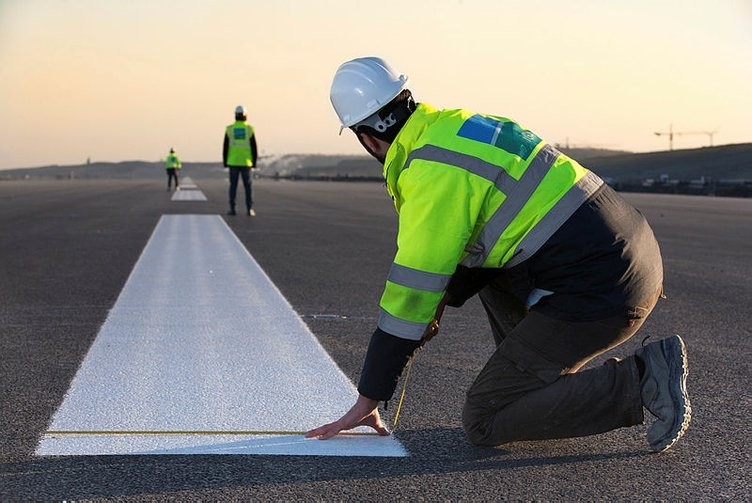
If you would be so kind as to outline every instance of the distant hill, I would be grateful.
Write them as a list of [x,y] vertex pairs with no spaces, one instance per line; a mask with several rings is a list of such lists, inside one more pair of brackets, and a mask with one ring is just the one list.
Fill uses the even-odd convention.
[[318,155],[304,155],[293,154],[274,158],[270,158],[261,163],[259,172],[260,176],[305,179],[313,178],[320,179],[382,179],[382,166],[374,159],[368,156]]
[[[53,179],[138,179],[165,178],[164,162],[132,161],[114,162],[96,162],[80,165],[55,165],[32,168],[27,168],[4,170],[0,170],[0,180],[40,178]],[[206,178],[221,177],[227,176],[222,167],[221,163],[183,163],[183,170],[186,175]]]
[[574,148],[569,148],[556,145],[556,148],[567,155],[582,162],[594,159],[622,156],[628,156],[633,154],[633,152],[618,150],[613,150],[598,148],[582,148],[578,147]]
[[618,190],[628,192],[649,192],[695,194],[741,197],[752,197],[752,143],[702,148],[602,157],[587,160],[582,163]]
[[[369,179],[382,180],[382,166],[370,156],[325,156],[288,155],[275,159],[267,160],[262,166],[261,173],[265,176],[298,178],[302,179],[311,178],[344,179]],[[567,154],[579,160],[597,159],[626,155],[630,152],[600,149],[581,148],[566,149]]]
[[656,179],[664,178],[687,181],[704,177],[719,180],[752,180],[752,143],[703,148],[590,158],[582,163],[602,177],[624,182],[640,182],[651,178]]
[[[636,154],[627,152],[598,149],[563,149],[563,151],[599,175],[618,190],[635,191],[672,192],[752,196],[752,143]],[[382,180],[382,166],[369,156],[289,154],[280,156],[265,156],[259,159],[259,169],[254,172],[257,177],[328,180]],[[0,171],[0,180],[39,178],[70,179],[140,179],[161,178],[165,176],[162,162],[125,161],[116,163],[95,162],[90,164],[67,166],[50,166]],[[185,162],[182,173],[198,180],[205,178],[227,178],[227,173],[219,163]]]
[[[309,179],[314,178],[351,178],[366,179],[372,177],[381,178],[382,167],[373,158],[366,156],[323,155],[307,154],[289,154],[281,156],[264,156],[259,159],[259,169],[253,172],[258,176],[265,177]],[[30,168],[0,170],[0,180],[45,178],[43,179],[148,179],[165,177],[163,161],[152,162],[135,160],[118,162],[95,162],[79,165],[54,165]],[[227,172],[220,163],[183,162],[182,175],[188,175],[196,179],[207,178],[227,178]]]

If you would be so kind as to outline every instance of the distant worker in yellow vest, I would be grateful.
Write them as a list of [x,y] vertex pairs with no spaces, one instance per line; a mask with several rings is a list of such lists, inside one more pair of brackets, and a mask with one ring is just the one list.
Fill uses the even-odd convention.
[[175,151],[172,147],[165,161],[165,166],[168,179],[167,187],[167,191],[171,191],[171,183],[174,178],[175,191],[179,189],[178,171],[182,168],[182,164],[179,158],[175,153]]
[[229,215],[236,215],[236,197],[238,178],[242,179],[245,192],[245,198],[246,214],[251,217],[256,215],[253,205],[253,200],[250,170],[256,166],[257,156],[257,146],[253,127],[247,123],[246,109],[240,105],[235,108],[235,122],[226,127],[223,146],[223,165],[229,169],[230,184],[229,191]]
[[380,302],[379,321],[370,341],[358,386],[358,400],[340,419],[309,431],[306,436],[326,439],[357,426],[370,426],[383,435],[388,434],[376,406],[392,397],[399,377],[413,352],[436,334],[445,305],[459,307],[477,293],[489,319],[496,349],[467,392],[461,420],[470,443],[492,447],[512,441],[579,437],[644,423],[644,408],[658,418],[646,431],[650,449],[661,452],[673,446],[689,425],[691,411],[686,385],[688,366],[684,341],[677,335],[641,346],[633,355],[582,370],[591,359],[625,342],[638,331],[662,294],[663,270],[660,248],[645,217],[598,177],[524,127],[507,118],[458,109],[442,111],[424,103],[416,103],[406,85],[408,79],[380,58],[368,57],[345,62],[335,73],[329,96],[343,128],[352,130],[365,150],[383,164],[386,187],[399,216],[397,250]]

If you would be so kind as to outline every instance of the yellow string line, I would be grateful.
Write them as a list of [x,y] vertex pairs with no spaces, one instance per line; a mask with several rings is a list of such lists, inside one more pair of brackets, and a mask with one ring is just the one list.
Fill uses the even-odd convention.
[[439,327],[439,321],[435,319],[429,324],[430,334],[427,338],[428,331],[423,337],[420,344],[415,351],[408,362],[406,369],[405,377],[400,398],[394,418],[392,429],[395,430],[397,425],[398,420],[405,396],[411,369],[413,362],[424,345],[429,340],[438,333]]
[[[392,430],[395,430],[397,425],[398,420],[403,403],[410,375],[410,371],[414,360],[417,355],[417,352],[410,358],[408,363],[402,390],[400,398],[394,418],[393,423]],[[421,349],[419,347],[417,351]]]
[[[129,435],[135,436],[142,435],[149,435],[153,436],[166,435],[233,435],[240,436],[263,435],[304,435],[306,431],[286,431],[264,430],[164,430],[57,430],[49,430],[44,433],[50,435],[73,436],[106,436]],[[377,435],[377,432],[340,432],[339,435],[366,436]]]

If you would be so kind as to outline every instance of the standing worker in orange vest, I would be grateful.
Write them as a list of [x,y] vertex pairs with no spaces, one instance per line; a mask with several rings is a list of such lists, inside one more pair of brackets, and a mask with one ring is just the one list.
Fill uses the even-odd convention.
[[257,147],[253,127],[247,123],[246,110],[242,105],[238,105],[235,110],[235,122],[226,127],[223,146],[223,165],[228,168],[230,177],[229,200],[230,209],[227,215],[236,215],[236,195],[239,175],[244,185],[246,210],[248,216],[255,216],[256,214],[253,208],[252,189],[250,175],[250,170],[256,166],[257,154]]

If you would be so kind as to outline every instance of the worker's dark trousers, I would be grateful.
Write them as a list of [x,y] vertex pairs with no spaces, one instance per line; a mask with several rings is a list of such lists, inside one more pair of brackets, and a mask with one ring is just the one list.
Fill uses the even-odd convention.
[[629,339],[640,327],[655,305],[661,293],[660,289],[636,308],[632,317],[621,316],[597,321],[573,322],[555,319],[533,311],[528,313],[524,305],[507,287],[506,278],[502,277],[480,292],[481,300],[489,316],[497,348],[468,391],[463,412],[463,425],[470,441],[477,445],[493,446],[517,440],[533,440],[584,436],[642,423],[644,419],[640,393],[639,377],[634,355],[620,361],[608,360],[604,365],[578,372],[588,361]]
[[171,183],[174,178],[175,187],[177,188],[179,186],[177,174],[177,170],[174,168],[167,168],[166,171],[168,179],[167,186],[168,190],[171,186]]
[[229,167],[230,186],[229,189],[229,200],[230,208],[234,210],[236,207],[236,196],[238,184],[238,178],[240,175],[245,191],[245,199],[246,209],[251,210],[253,202],[252,197],[252,187],[250,177],[250,167]]

